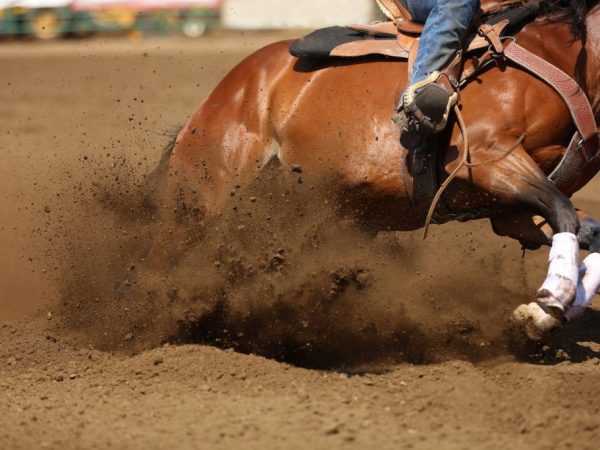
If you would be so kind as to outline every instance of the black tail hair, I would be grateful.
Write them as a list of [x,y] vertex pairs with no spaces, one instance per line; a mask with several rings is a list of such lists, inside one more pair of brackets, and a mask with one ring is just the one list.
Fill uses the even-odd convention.
[[567,22],[571,25],[571,30],[575,37],[579,39],[585,39],[585,31],[586,16],[590,11],[599,5],[599,0],[540,0],[540,14],[546,20],[553,22]]

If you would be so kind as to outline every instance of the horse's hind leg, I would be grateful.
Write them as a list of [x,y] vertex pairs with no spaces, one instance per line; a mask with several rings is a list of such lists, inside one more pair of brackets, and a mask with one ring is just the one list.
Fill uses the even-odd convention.
[[540,214],[549,224],[553,232],[548,274],[538,293],[536,302],[520,306],[515,313],[515,318],[524,325],[528,335],[532,338],[540,338],[549,331],[559,326],[566,320],[565,313],[575,300],[579,276],[578,267],[579,244],[577,236],[580,226],[576,211],[569,199],[552,184],[522,146],[507,158],[490,167],[482,166],[472,170],[471,176],[464,177],[489,194],[500,203]]

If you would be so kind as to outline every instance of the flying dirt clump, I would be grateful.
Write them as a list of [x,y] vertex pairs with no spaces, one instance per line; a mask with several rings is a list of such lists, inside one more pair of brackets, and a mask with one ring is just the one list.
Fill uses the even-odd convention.
[[[449,226],[447,234],[424,245],[416,234],[387,232],[374,237],[360,230],[350,218],[341,215],[331,183],[311,179],[300,171],[285,171],[275,163],[263,169],[251,185],[236,187],[216,217],[202,218],[193,213],[185,223],[166,225],[161,212],[177,206],[155,196],[164,180],[159,176],[142,177],[125,163],[118,167],[95,167],[93,182],[80,189],[81,199],[62,216],[60,254],[62,301],[60,316],[62,327],[77,334],[82,341],[107,350],[138,351],[168,342],[210,344],[258,354],[306,366],[340,368],[369,363],[402,361],[425,362],[456,357],[478,359],[504,352],[504,322],[513,307],[527,299],[528,290],[520,258],[507,258],[501,245],[473,233],[473,227],[465,231]],[[170,242],[175,226],[187,231],[177,245],[182,251],[168,264],[157,265],[146,259],[154,242]],[[111,176],[98,176],[108,170]]]

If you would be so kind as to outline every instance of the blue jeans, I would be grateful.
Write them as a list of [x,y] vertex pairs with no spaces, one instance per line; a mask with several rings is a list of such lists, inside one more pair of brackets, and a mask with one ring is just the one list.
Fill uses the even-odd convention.
[[422,80],[433,72],[442,70],[450,61],[458,49],[480,7],[480,0],[403,0],[407,8],[415,21],[424,23],[425,27],[421,37],[419,47],[410,82],[411,85]]

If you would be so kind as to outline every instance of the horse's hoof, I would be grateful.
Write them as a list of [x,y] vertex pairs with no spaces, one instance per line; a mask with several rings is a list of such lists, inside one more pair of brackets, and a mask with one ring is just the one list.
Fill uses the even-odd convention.
[[520,305],[513,313],[513,318],[523,329],[529,339],[536,341],[542,340],[552,331],[560,327],[564,321],[564,317],[562,311],[549,307],[544,307],[538,303],[532,302],[533,303]]

